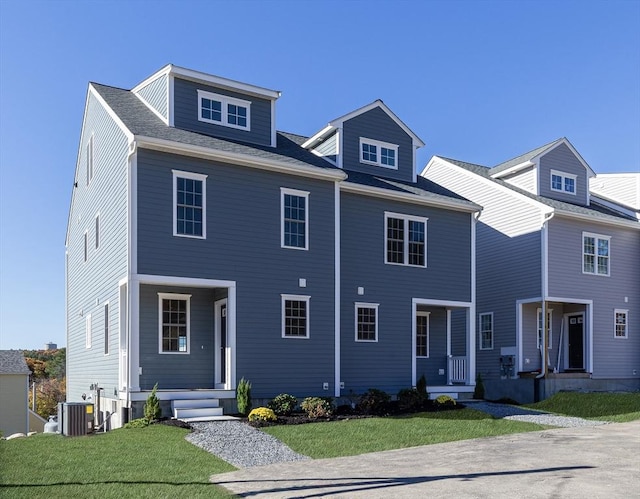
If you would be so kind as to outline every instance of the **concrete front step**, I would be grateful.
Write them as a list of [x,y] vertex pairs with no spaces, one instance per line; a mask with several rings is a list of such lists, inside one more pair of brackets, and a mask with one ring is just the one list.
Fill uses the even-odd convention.
[[236,417],[227,415],[222,415],[218,416],[203,417],[181,418],[176,418],[188,423],[195,422],[202,422],[225,421],[233,421],[241,419]]
[[173,409],[192,408],[205,408],[214,407],[216,408],[220,406],[219,399],[181,399],[179,400],[173,400],[171,404]]
[[219,407],[200,407],[196,408],[174,408],[173,412],[175,417],[178,419],[207,417],[222,416],[223,414],[223,409]]

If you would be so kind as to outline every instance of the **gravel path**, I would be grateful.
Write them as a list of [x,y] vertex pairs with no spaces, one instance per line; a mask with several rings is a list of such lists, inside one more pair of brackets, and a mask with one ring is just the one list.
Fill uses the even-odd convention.
[[220,421],[218,422],[190,423],[194,431],[186,436],[187,440],[239,468],[246,468],[284,462],[305,460],[310,458],[297,453],[275,438],[240,421]]

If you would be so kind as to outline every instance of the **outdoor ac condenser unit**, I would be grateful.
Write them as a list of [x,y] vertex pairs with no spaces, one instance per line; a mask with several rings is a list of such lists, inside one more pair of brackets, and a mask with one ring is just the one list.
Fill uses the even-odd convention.
[[79,436],[86,435],[93,432],[93,422],[94,418],[93,411],[93,404],[83,403],[62,403],[58,405],[58,424],[62,434],[65,436]]

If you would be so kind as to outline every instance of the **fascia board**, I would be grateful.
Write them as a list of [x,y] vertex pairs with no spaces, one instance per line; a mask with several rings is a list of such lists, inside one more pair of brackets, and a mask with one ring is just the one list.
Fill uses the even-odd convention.
[[190,156],[222,161],[245,166],[281,172],[291,174],[315,178],[335,180],[342,180],[346,178],[346,174],[338,170],[324,170],[311,166],[293,166],[282,162],[235,153],[198,146],[189,145],[150,137],[140,136],[136,136],[135,139],[139,147],[162,151],[178,153]]
[[335,128],[335,127],[330,124],[324,128],[305,141],[300,147],[307,149],[330,134]]
[[638,230],[640,230],[640,221],[636,222],[629,220],[622,220],[608,219],[596,218],[587,214],[578,213],[557,209],[555,211],[557,216],[585,221],[592,223],[613,226],[628,228]]
[[345,181],[340,184],[341,191],[349,192],[378,197],[427,206],[450,209],[456,211],[474,213],[482,211],[482,207],[474,203],[468,201],[449,199],[443,196],[439,196],[436,198],[425,198],[414,194],[391,191],[385,189],[358,184]]
[[491,174],[492,178],[500,178],[517,172],[524,169],[533,166],[537,164],[527,159],[527,161],[511,167],[506,170],[500,172],[492,175]]
[[591,199],[607,207],[625,214],[632,216],[638,216],[638,210],[634,207],[623,204],[616,200],[599,193],[597,194],[592,191],[590,195]]

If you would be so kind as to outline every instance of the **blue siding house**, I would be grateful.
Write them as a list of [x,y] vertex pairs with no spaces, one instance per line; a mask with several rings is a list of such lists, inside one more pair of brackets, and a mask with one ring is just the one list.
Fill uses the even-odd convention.
[[394,394],[426,375],[431,394],[472,392],[475,378],[474,235],[479,206],[415,173],[415,150],[425,144],[380,100],[333,121],[312,138],[276,131],[275,108],[280,92],[175,66],[168,65],[129,91],[91,82],[88,88],[66,238],[68,398],[72,401],[101,398],[102,415],[115,428],[131,417],[140,417],[143,403],[156,382],[165,415],[198,419],[235,411],[235,389],[241,377],[251,380],[254,403],[262,403],[280,393],[341,397],[376,387]]
[[491,168],[434,156],[421,174],[484,207],[477,228],[477,370],[483,376],[488,398],[508,397],[523,402],[546,397],[560,390],[636,390],[640,388],[640,218],[640,173],[598,177],[566,138],[562,138]]

